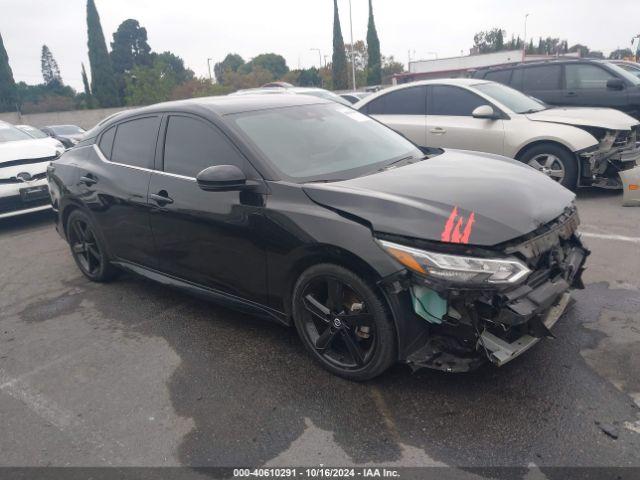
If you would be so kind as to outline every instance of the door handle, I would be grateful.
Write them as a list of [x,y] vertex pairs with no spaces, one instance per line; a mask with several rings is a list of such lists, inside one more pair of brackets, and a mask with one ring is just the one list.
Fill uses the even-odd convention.
[[161,206],[168,204],[171,204],[175,201],[170,197],[169,197],[167,192],[163,190],[162,190],[156,194],[150,194],[149,197],[151,199]]
[[97,182],[97,180],[92,174],[88,174],[79,178],[79,183],[89,186],[95,185]]
[[573,91],[569,91],[565,94],[568,96],[577,96],[577,92]]
[[435,127],[430,130],[431,133],[436,134],[445,134],[447,130],[441,127]]

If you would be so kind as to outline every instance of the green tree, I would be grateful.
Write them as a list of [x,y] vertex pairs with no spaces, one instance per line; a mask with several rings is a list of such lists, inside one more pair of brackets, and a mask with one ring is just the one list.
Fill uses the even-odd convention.
[[155,66],[158,61],[164,64],[164,68],[173,75],[177,83],[182,83],[190,80],[194,78],[194,72],[191,70],[185,67],[183,59],[169,51],[164,51],[166,52],[152,54],[153,63]]
[[152,62],[151,53],[151,49],[147,41],[147,32],[145,28],[140,26],[139,22],[134,19],[127,19],[121,23],[116,31],[113,35],[113,42],[111,42],[111,51],[110,55],[112,62],[114,71],[119,74],[123,74],[130,71],[135,66],[150,66]]
[[369,15],[367,35],[367,49],[368,53],[367,76],[367,85],[378,85],[382,83],[382,63],[380,49],[380,45],[373,14],[372,0],[369,0]]
[[265,53],[257,56],[240,68],[241,72],[248,73],[256,68],[261,68],[271,73],[274,79],[279,79],[289,72],[289,69],[283,56],[273,53]]
[[333,89],[340,90],[348,89],[349,85],[349,80],[348,69],[344,42],[341,30],[339,14],[338,9],[337,0],[334,0],[334,12],[333,35],[332,75],[332,79]]
[[244,59],[240,55],[231,53],[226,56],[222,62],[219,62],[214,65],[214,71],[217,82],[221,84],[225,84],[225,80],[224,76],[226,71],[233,72],[237,72],[245,63]]
[[0,111],[12,111],[16,109],[17,94],[16,87],[12,71],[9,63],[9,59],[3,41],[1,34],[0,35]]
[[49,86],[55,86],[63,84],[59,68],[57,63],[50,50],[47,45],[43,45],[41,52],[41,71],[45,84]]
[[127,105],[146,105],[160,102],[168,100],[176,86],[181,83],[173,65],[168,61],[166,56],[155,56],[152,67],[135,66],[125,80],[126,84],[125,89],[125,97]]
[[504,31],[499,28],[494,28],[488,31],[483,31],[479,32],[474,35],[474,42],[473,53],[479,54],[490,53],[500,51],[504,48]]
[[617,49],[611,52],[608,58],[611,59],[616,59],[621,60],[627,58],[633,57],[633,55],[634,55],[632,50],[628,48],[624,48],[622,49]]
[[319,71],[315,66],[310,68],[301,70],[297,80],[297,84],[302,87],[322,87],[322,78]]
[[390,82],[390,77],[396,74],[404,73],[404,65],[400,62],[396,61],[394,57],[392,56],[387,57],[383,56],[382,59],[382,80],[386,82]]
[[113,68],[106,44],[98,12],[95,5],[94,0],[87,0],[88,53],[90,64],[91,76],[92,82],[91,89],[96,100],[101,107],[112,107],[120,105],[117,84]]
[[90,86],[85,67],[83,62],[81,72],[84,90],[85,99],[85,103],[87,108],[94,108],[93,99],[91,92]]

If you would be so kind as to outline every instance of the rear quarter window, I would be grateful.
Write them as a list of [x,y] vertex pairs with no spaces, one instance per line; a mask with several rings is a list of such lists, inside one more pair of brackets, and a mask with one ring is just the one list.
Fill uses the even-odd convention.
[[116,127],[114,126],[105,131],[101,136],[98,145],[99,148],[103,154],[107,159],[111,159],[111,155],[112,151],[114,136],[115,138]]

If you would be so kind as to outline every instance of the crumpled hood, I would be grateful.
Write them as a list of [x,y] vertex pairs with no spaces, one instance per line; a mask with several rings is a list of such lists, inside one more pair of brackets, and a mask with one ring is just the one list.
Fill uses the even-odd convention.
[[16,160],[23,160],[54,157],[57,153],[50,139],[42,139],[33,139],[5,142],[0,142],[0,168],[3,163]]
[[324,184],[308,184],[303,187],[308,196],[318,204],[358,217],[370,223],[375,231],[429,240],[485,246],[492,246],[527,234],[561,215],[574,199],[575,195],[554,181],[525,164],[499,156],[474,152],[449,150],[439,156],[413,164],[350,180]]
[[620,111],[608,108],[555,107],[539,112],[528,114],[526,115],[530,120],[580,126],[597,127],[613,130],[629,130],[634,126],[640,124],[637,120],[630,116]]

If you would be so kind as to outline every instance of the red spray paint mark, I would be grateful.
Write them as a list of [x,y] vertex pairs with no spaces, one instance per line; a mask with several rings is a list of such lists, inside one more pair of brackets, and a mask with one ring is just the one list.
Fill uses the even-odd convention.
[[446,223],[440,239],[445,242],[468,244],[473,228],[475,221],[475,216],[474,212],[471,212],[466,224],[463,216],[459,216],[457,207],[454,207]]

